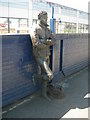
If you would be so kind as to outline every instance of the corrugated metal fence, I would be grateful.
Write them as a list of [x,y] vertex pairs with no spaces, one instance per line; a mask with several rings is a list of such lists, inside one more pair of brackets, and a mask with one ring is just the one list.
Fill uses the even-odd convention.
[[53,49],[53,70],[55,74],[56,72],[56,74],[60,71],[62,71],[63,72],[65,76],[72,74],[82,69],[88,65],[88,34],[63,34],[59,35],[60,34],[56,35],[57,43],[55,47]]
[[[40,86],[39,83],[35,86],[33,85],[32,76],[34,74],[37,72],[37,66],[34,59],[32,51],[32,44],[29,35],[2,35],[2,39],[0,39],[2,44],[2,66],[0,66],[1,67],[0,70],[2,69],[2,102],[3,106],[4,106],[30,94],[36,91],[39,87]],[[53,61],[52,68],[55,75],[60,74],[58,73],[63,72],[66,76],[78,71],[82,69],[87,66],[88,62],[88,38],[87,34],[76,34],[68,35],[62,34],[60,35],[56,35],[57,43],[56,41],[56,46],[53,47]]]
[[37,87],[34,87],[32,79],[32,75],[37,72],[37,65],[35,63],[32,52],[32,44],[30,40],[30,36],[28,35],[3,35],[2,38],[2,104],[5,105],[6,105],[14,101],[26,96],[27,95],[35,91],[38,87],[38,84]]

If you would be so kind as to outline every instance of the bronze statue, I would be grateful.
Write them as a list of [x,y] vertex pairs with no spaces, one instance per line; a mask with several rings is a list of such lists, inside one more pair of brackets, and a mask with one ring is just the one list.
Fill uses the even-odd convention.
[[42,96],[46,98],[47,99],[49,99],[47,95],[47,86],[49,82],[53,79],[53,74],[50,68],[49,67],[49,62],[50,50],[50,46],[54,45],[56,44],[56,40],[54,35],[50,29],[48,28],[47,19],[47,12],[45,11],[41,11],[38,16],[38,24],[34,30],[32,37],[31,36],[33,47],[33,53],[37,63],[40,66],[41,70],[41,74],[38,74],[33,76],[33,80],[39,80],[41,81],[42,91]]

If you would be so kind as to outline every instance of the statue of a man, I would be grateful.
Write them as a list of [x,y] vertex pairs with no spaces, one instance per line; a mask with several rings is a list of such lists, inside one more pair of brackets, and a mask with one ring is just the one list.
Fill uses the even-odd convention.
[[33,47],[33,53],[37,63],[40,66],[41,70],[41,74],[38,75],[38,74],[34,76],[34,79],[39,79],[41,81],[42,91],[42,96],[46,98],[46,99],[50,99],[47,96],[47,85],[53,78],[53,74],[50,68],[49,67],[49,62],[50,50],[50,46],[54,45],[56,44],[56,40],[54,35],[50,29],[48,28],[47,19],[47,12],[45,11],[41,11],[38,15],[38,24],[34,30],[32,37],[31,36]]

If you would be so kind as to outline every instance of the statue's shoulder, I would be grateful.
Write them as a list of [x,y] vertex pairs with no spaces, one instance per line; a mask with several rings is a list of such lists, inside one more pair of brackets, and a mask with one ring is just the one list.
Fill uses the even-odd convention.
[[37,25],[33,27],[33,31],[35,32],[39,32],[41,29],[42,28],[38,25]]
[[36,25],[32,26],[32,27],[30,31],[31,38],[34,38],[36,34],[39,35],[40,33],[40,26],[39,25]]

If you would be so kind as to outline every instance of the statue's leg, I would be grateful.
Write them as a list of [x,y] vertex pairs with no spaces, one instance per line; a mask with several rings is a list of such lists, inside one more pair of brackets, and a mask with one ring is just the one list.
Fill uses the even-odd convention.
[[39,65],[38,66],[37,72],[38,73],[34,74],[33,73],[32,80],[35,87],[38,81],[41,83],[40,79],[41,81],[41,69]]
[[47,89],[48,77],[44,74],[46,74],[45,71],[44,72],[42,68],[41,71],[41,75],[39,74],[33,76],[34,78],[34,82],[33,80],[35,86],[36,84],[36,83],[38,80],[41,84],[41,94],[45,99],[50,100],[50,99],[47,95]]
[[[41,71],[44,71],[40,74],[37,74],[33,75],[33,81],[41,81],[41,79],[43,79],[49,82],[50,81],[53,79],[53,74],[50,68],[49,69],[48,61],[45,61],[39,58],[37,59],[36,60],[41,69]],[[40,69],[39,68],[39,70],[40,70]]]
[[41,74],[38,74],[34,76],[34,78],[41,82],[41,93],[43,97],[49,100],[51,99],[49,97],[48,99],[47,92],[47,83],[52,80],[53,76],[53,74],[49,67],[48,62],[43,60],[43,59],[38,58],[37,61],[37,62],[41,69]]
[[47,81],[49,82],[50,81],[53,79],[53,74],[50,68],[49,67],[48,62],[39,58],[38,60],[37,58],[37,61],[40,67],[41,67],[41,71],[43,71],[43,73],[41,73],[42,78]]
[[53,75],[52,72],[49,67],[47,62],[43,60],[38,61],[41,63],[39,64],[41,68],[41,92],[42,96],[48,100],[50,100],[50,99],[47,95],[47,86],[48,82],[52,79]]
[[50,99],[47,95],[47,81],[46,80],[42,80],[41,83],[41,95],[46,99],[50,101]]

